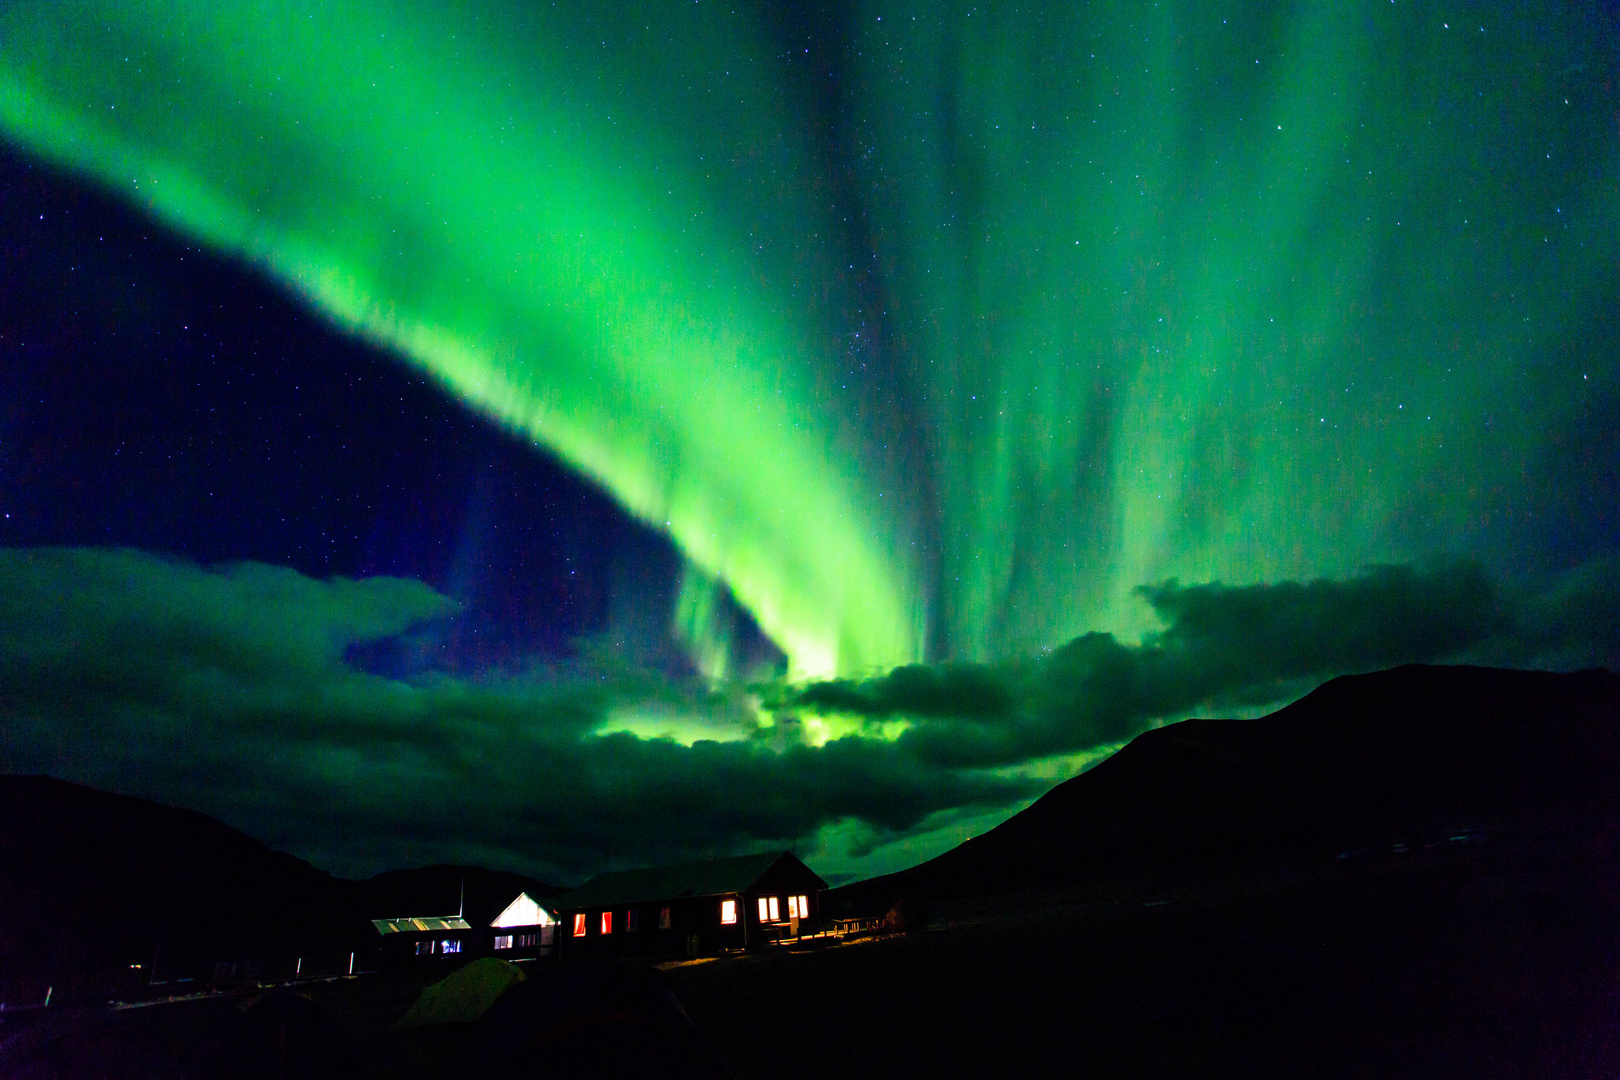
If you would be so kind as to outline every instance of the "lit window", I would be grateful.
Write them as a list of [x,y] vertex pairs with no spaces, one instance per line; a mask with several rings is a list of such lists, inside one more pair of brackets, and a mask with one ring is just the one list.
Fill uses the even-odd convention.
[[[721,916],[721,923],[729,925],[737,923],[737,902],[733,899],[727,899],[722,901]],[[669,910],[666,907],[665,912]]]
[[780,921],[780,915],[779,898],[775,897],[769,897],[769,915],[770,921],[775,922]]
[[603,911],[600,917],[600,925],[599,932],[604,935],[612,934],[612,915],[611,911]]
[[804,895],[799,895],[798,900],[799,914],[800,918],[808,918],[808,897]]
[[[672,925],[671,910],[670,906],[663,906],[660,911],[659,922],[659,929],[670,929]],[[733,901],[732,916],[734,922],[735,919],[735,908]]]
[[587,928],[587,916],[583,913],[579,913],[574,916],[573,933],[573,937],[582,937],[586,936]]
[[439,943],[440,946],[439,951],[445,954],[460,953],[462,950],[462,941],[453,939],[446,939]]
[[536,932],[517,934],[517,946],[521,948],[530,948],[535,946],[536,942]]
[[769,921],[769,904],[767,898],[761,896],[758,900],[759,914],[759,918],[761,922]]
[[513,935],[496,935],[494,939],[494,948],[498,950],[513,948],[514,942]]
[[638,930],[638,909],[632,908],[627,911],[626,915],[625,928],[626,932],[634,932]]
[[790,918],[802,918],[806,917],[805,913],[801,906],[802,897],[796,896],[790,896],[788,899],[788,908]]

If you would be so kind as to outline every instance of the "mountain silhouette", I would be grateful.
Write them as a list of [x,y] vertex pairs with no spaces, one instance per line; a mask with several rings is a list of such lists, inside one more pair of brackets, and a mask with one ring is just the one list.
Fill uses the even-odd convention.
[[1122,871],[1261,862],[1380,845],[1428,842],[1515,826],[1587,829],[1620,818],[1620,677],[1604,669],[1567,673],[1415,665],[1334,679],[1279,711],[1254,719],[1191,719],[1142,733],[1110,758],[1068,780],[1004,823],[917,867],[832,890],[826,911],[873,910],[901,897],[957,897],[1060,887]]
[[300,958],[327,957],[330,964],[376,945],[369,918],[455,914],[464,890],[469,917],[489,911],[485,924],[522,890],[543,902],[563,890],[524,876],[472,866],[442,866],[387,872],[364,882],[337,878],[200,813],[40,775],[0,775],[0,984],[36,976],[62,982],[73,973],[130,971],[127,983],[180,974],[205,977],[214,964],[276,962],[276,973],[292,974]]

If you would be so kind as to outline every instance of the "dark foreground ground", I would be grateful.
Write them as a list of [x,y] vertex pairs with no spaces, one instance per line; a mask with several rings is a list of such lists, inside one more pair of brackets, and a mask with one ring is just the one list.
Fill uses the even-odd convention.
[[[714,1051],[738,1078],[828,1077],[836,1075],[1186,1077],[1232,1076],[1391,1077],[1614,1077],[1620,1074],[1620,901],[1613,844],[1590,838],[1532,843],[1493,838],[1397,853],[1383,851],[1260,873],[1117,882],[1063,895],[1037,894],[934,906],[924,930],[908,935],[668,966],[661,973]],[[467,1076],[479,1029],[452,1025],[401,1034],[390,1029],[427,980],[421,976],[372,976],[299,986],[339,1024],[375,1080]],[[181,1057],[246,999],[220,998],[126,1010],[119,1019]],[[556,1075],[543,1061],[535,1061],[532,1076]]]
[[689,1012],[740,1077],[867,1075],[1177,1077],[1237,1076],[1474,1077],[1614,1077],[1620,1074],[1620,915],[1607,853],[1590,847],[1553,856],[1527,851],[1414,852],[1309,876],[1282,874],[1249,883],[1151,891],[1115,901],[1029,897],[935,913],[955,927],[816,953],[690,966],[669,973]]

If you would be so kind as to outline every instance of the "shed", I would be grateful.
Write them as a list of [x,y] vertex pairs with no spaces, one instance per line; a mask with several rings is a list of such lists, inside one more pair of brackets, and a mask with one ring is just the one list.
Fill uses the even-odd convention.
[[382,955],[387,958],[450,956],[471,952],[475,941],[471,926],[464,918],[459,916],[428,916],[370,920],[382,940]]
[[695,956],[724,950],[748,948],[816,932],[818,921],[818,894],[827,884],[790,852],[776,852],[600,874],[557,901],[561,953],[567,957],[658,956]]

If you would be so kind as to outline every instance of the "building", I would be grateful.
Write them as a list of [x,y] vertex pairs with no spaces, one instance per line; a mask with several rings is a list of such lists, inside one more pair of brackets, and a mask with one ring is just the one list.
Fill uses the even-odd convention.
[[557,919],[543,906],[526,892],[522,892],[514,899],[490,922],[489,951],[495,956],[509,960],[554,955]]
[[458,916],[407,917],[370,920],[381,938],[379,956],[386,962],[398,962],[413,958],[448,957],[473,954],[477,938],[466,918]]
[[731,949],[751,948],[815,932],[818,925],[818,894],[827,884],[790,852],[770,853],[602,874],[557,901],[561,954],[566,958],[696,956]]
[[[446,957],[462,961],[489,954],[509,961],[555,955],[556,920],[549,900],[560,891],[523,876],[474,867],[436,866],[379,875],[364,885],[371,924],[377,932],[378,958],[386,967]],[[417,916],[395,913],[455,911],[454,915]]]

